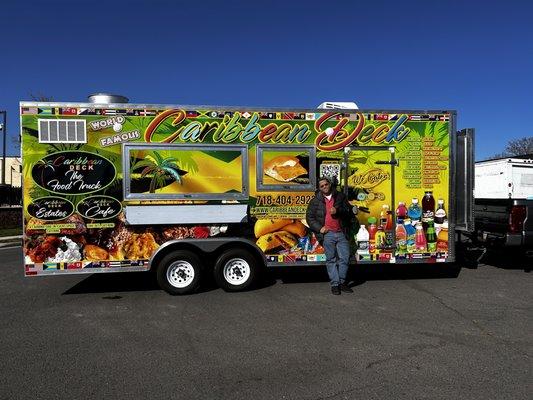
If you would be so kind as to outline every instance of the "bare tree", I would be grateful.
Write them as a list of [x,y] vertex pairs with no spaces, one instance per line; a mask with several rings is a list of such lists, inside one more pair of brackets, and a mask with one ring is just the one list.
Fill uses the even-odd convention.
[[49,96],[47,96],[41,93],[39,94],[35,94],[30,92],[29,94],[30,98],[34,101],[41,102],[49,102],[53,101],[53,98]]
[[494,155],[493,158],[501,158],[529,154],[533,154],[533,136],[530,136],[521,138],[518,139],[510,140],[507,144],[503,152]]

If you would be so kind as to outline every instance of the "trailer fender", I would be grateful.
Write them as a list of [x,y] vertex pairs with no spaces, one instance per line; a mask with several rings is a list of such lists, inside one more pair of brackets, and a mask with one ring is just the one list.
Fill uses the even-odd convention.
[[[159,262],[166,254],[179,249],[183,249],[191,251],[195,253],[204,253],[204,255],[212,255],[216,256],[228,249],[233,248],[245,248],[255,255],[262,267],[266,267],[266,260],[262,251],[255,243],[249,240],[237,237],[229,237],[225,238],[188,239],[180,239],[168,241],[161,245],[153,255],[150,260],[150,270],[157,266]],[[215,261],[213,259],[213,266]]]

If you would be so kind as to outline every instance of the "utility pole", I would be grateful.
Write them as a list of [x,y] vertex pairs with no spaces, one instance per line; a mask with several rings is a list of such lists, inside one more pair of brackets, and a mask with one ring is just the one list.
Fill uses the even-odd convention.
[[6,139],[7,133],[6,129],[7,113],[6,111],[0,111],[0,114],[4,116],[3,117],[2,122],[0,122],[0,129],[2,130],[3,142],[2,166],[2,177],[1,186],[5,186],[6,184]]

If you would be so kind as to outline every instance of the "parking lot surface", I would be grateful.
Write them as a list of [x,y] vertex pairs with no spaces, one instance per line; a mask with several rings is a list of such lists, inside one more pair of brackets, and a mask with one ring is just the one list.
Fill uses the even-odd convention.
[[0,346],[1,350],[0,399],[146,398],[155,399],[455,399],[530,399],[532,392],[533,342],[532,275],[519,266],[485,263],[477,268],[443,272],[444,265],[408,267],[397,266],[357,268],[351,272],[355,294],[331,295],[324,269],[270,272],[259,288],[244,293],[226,293],[207,282],[202,292],[189,296],[173,297],[158,289],[149,273],[133,273],[24,278],[20,248],[0,250]]

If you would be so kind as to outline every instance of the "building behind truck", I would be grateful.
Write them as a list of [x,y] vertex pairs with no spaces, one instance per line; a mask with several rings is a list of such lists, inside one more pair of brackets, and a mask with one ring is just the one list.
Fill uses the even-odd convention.
[[[329,102],[321,109],[276,109],[237,107],[129,104],[124,97],[93,95],[88,103],[21,102],[24,218],[24,269],[27,276],[155,270],[160,286],[173,295],[196,291],[202,276],[212,273],[220,286],[229,292],[249,288],[264,267],[324,266],[325,251],[304,221],[307,205],[316,192],[318,176],[330,176],[347,195],[362,226],[385,229],[377,241],[371,237],[369,251],[357,251],[357,223],[353,223],[352,263],[383,264],[440,263],[442,268],[456,260],[455,244],[457,232],[472,230],[473,130],[456,131],[456,112],[441,110],[398,111],[339,109]],[[417,246],[407,246],[401,234],[398,242],[395,227],[409,223],[417,229]],[[409,211],[416,198],[425,215],[396,213],[399,202]],[[445,212],[435,221],[436,205],[443,205]],[[416,239],[405,234],[405,241]]]

